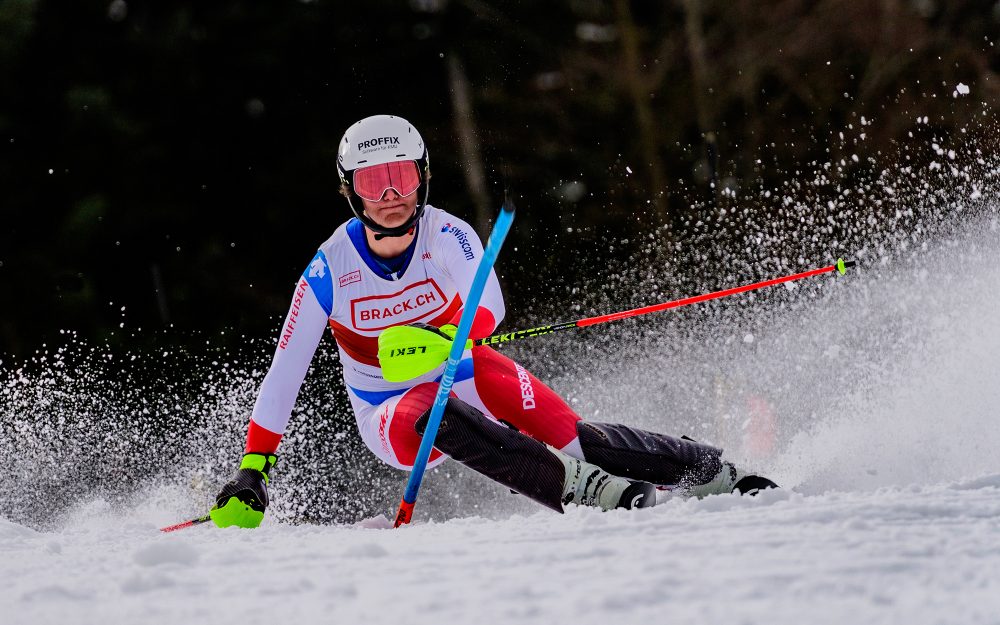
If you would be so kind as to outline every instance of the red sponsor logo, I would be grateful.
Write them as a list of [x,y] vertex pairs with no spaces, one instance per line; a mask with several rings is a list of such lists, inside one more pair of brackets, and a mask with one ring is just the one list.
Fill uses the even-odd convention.
[[386,427],[390,411],[390,407],[386,405],[381,412],[378,433],[381,445],[385,452],[390,454],[392,453],[390,449],[386,434]]
[[421,256],[422,261],[423,260],[430,260],[432,257],[430,252],[429,251],[425,251]]
[[360,270],[356,270],[347,274],[340,276],[339,281],[339,286],[344,287],[350,284],[361,281],[361,274]]
[[279,342],[279,348],[283,350],[286,349],[294,332],[300,312],[301,305],[305,292],[307,281],[303,278],[299,283],[294,294],[291,306],[286,323],[283,329],[281,338]]
[[448,301],[443,292],[432,278],[412,284],[395,294],[365,297],[351,301],[352,323],[357,330],[375,331],[393,326],[410,323],[427,317],[444,308]]

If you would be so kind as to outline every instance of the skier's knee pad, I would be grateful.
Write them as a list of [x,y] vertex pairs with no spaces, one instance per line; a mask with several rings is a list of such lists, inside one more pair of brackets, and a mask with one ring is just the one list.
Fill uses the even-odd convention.
[[[446,405],[434,443],[436,448],[470,468],[516,491],[558,511],[562,512],[561,497],[566,470],[561,461],[542,443],[490,419],[478,410],[460,399],[451,397]],[[414,424],[417,433],[423,436],[430,414],[429,409]]]
[[720,457],[722,450],[709,445],[690,440],[647,431],[620,424],[602,423],[579,421],[576,426],[585,459],[603,468],[613,474],[632,479],[667,485],[704,483],[716,475],[721,467]]

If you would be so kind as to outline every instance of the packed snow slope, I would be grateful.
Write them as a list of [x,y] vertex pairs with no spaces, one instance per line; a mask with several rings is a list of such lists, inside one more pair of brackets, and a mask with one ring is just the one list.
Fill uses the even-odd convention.
[[1000,623],[1000,474],[975,481],[807,496],[787,491],[767,493],[754,500],[721,495],[700,501],[671,501],[650,510],[603,512],[575,507],[561,517],[545,511],[493,521],[471,516],[440,523],[421,523],[402,530],[268,524],[254,531],[203,527],[157,536],[156,525],[170,519],[161,509],[123,517],[95,502],[58,532],[38,532],[0,520],[0,607],[6,624],[72,623],[183,623],[219,621],[246,623],[660,623],[964,623]]
[[[815,177],[730,198],[689,228],[687,239],[666,246],[652,232],[648,248],[570,294],[577,303],[569,318],[656,302],[822,266],[841,256],[860,261],[855,271],[617,325],[615,331],[568,333],[510,346],[509,353],[552,385],[586,417],[692,436],[724,447],[729,458],[775,479],[784,488],[752,498],[717,496],[698,501],[667,498],[652,510],[602,512],[575,507],[558,516],[449,462],[426,475],[413,526],[385,529],[407,476],[380,465],[359,445],[328,344],[308,377],[274,472],[271,507],[262,527],[252,532],[204,525],[164,535],[156,528],[201,515],[238,461],[249,411],[272,345],[248,342],[246,353],[126,352],[89,344],[68,331],[64,345],[45,346],[27,363],[0,362],[0,456],[5,460],[0,508],[0,623],[9,624],[234,622],[441,623],[911,623],[1000,624],[1000,324],[1000,203],[995,162],[976,140],[950,145],[932,138],[885,166],[872,158],[850,158],[815,166]],[[866,165],[854,187],[839,185],[836,170]],[[863,125],[844,141],[863,142]]]

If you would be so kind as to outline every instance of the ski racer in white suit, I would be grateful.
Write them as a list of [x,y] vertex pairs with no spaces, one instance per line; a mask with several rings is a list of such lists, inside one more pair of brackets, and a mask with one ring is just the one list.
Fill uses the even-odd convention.
[[[423,323],[432,331],[452,337],[484,248],[467,222],[427,203],[430,170],[427,150],[417,130],[401,117],[380,115],[360,120],[348,129],[339,146],[338,163],[342,189],[355,215],[322,244],[296,284],[270,369],[262,384],[249,424],[245,454],[235,477],[223,487],[210,514],[218,526],[257,527],[268,503],[266,484],[297,395],[324,330],[329,327],[337,343],[345,382],[362,439],[372,452],[389,465],[406,470],[411,469],[443,367],[403,384],[383,380],[377,356],[379,332],[394,325]],[[560,397],[521,366],[485,345],[464,352],[430,459],[432,467],[450,457],[560,513],[565,502],[609,508],[653,506],[657,484],[680,489],[690,494],[754,490],[774,484],[762,478],[746,475],[720,459],[721,450],[704,444],[616,424],[584,422]],[[503,297],[495,274],[491,274],[476,312],[471,338],[490,336],[505,315]]]

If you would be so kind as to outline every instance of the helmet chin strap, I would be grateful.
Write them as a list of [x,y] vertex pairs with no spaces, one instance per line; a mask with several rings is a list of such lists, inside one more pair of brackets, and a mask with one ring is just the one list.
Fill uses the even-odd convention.
[[385,238],[397,237],[401,237],[413,234],[415,229],[415,225],[405,232],[397,234],[392,234],[374,233],[374,238],[376,241],[381,240]]

